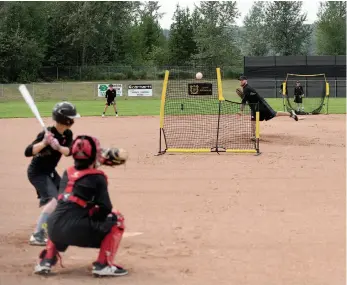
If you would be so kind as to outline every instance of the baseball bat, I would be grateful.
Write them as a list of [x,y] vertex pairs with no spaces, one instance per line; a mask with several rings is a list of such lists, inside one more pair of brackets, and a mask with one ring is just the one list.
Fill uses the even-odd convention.
[[47,129],[44,123],[40,114],[34,101],[27,88],[24,84],[22,84],[19,86],[19,90],[24,99],[39,122],[43,128],[46,133],[47,131]]

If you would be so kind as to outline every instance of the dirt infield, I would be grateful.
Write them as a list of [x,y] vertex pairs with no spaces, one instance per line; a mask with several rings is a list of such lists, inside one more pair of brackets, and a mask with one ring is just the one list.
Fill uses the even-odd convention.
[[[27,180],[25,171],[30,160],[24,157],[24,149],[40,129],[38,123],[33,119],[1,120],[2,140],[0,147],[1,164],[0,169],[1,184],[0,231],[0,285],[74,284],[161,285],[209,285],[213,284],[258,285],[345,285],[345,185],[345,116],[310,116],[298,122],[285,118],[278,118],[261,124],[261,156],[224,154],[153,156],[158,149],[159,121],[158,117],[81,118],[74,127],[74,134],[92,134],[99,137],[103,145],[122,146],[130,150],[130,160],[126,167],[105,170],[109,177],[111,197],[115,206],[125,215],[128,232],[144,232],[140,236],[124,238],[116,260],[130,270],[130,275],[115,279],[93,279],[88,271],[97,254],[96,250],[72,248],[62,255],[65,268],[55,267],[57,275],[47,279],[31,274],[41,248],[28,246],[27,242],[39,213],[38,204],[34,190]],[[71,158],[63,158],[58,170],[62,172],[71,162]]]

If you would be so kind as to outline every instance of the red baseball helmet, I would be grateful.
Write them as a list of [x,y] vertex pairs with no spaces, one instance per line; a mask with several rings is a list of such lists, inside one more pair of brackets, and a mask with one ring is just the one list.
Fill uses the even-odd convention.
[[75,161],[84,161],[90,165],[93,163],[97,162],[100,158],[101,152],[101,148],[99,140],[97,138],[85,135],[82,135],[77,137],[74,141],[72,145],[71,152],[72,156]]

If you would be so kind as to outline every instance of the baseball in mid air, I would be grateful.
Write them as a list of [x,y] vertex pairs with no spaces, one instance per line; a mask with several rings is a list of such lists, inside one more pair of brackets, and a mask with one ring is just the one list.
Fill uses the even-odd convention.
[[203,76],[201,72],[198,72],[196,75],[196,79],[200,80],[200,78],[201,80]]

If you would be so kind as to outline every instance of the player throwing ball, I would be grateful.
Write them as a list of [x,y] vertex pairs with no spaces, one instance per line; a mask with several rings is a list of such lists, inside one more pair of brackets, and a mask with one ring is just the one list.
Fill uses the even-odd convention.
[[70,147],[73,140],[73,134],[70,129],[74,122],[74,118],[80,117],[74,105],[68,102],[62,102],[56,104],[51,115],[56,125],[47,128],[47,133],[43,131],[39,133],[34,141],[25,148],[25,157],[33,157],[27,171],[28,178],[31,184],[35,187],[39,201],[39,207],[43,207],[41,214],[39,218],[34,232],[31,236],[29,242],[32,245],[37,245],[42,246],[46,245],[45,225],[49,216],[54,210],[57,203],[56,199],[58,194],[58,190],[60,181],[60,177],[55,169],[62,156],[70,156]]
[[73,143],[71,151],[74,162],[74,166],[70,167],[64,172],[60,186],[60,193],[58,197],[58,204],[56,209],[48,219],[48,231],[49,239],[45,250],[40,253],[40,260],[35,269],[35,274],[47,274],[51,272],[51,268],[56,264],[59,257],[59,252],[64,252],[70,246],[75,246],[89,248],[100,248],[99,254],[93,265],[92,273],[97,276],[119,276],[126,275],[128,272],[121,267],[114,264],[113,262],[124,232],[124,217],[117,211],[113,211],[113,207],[109,197],[107,177],[103,171],[96,169],[100,165],[107,165],[112,166],[124,164],[127,159],[127,151],[115,148],[101,149],[98,139],[88,136],[78,136]]
[[102,117],[104,117],[108,107],[111,105],[113,106],[116,116],[117,118],[118,116],[118,114],[115,100],[116,98],[116,90],[114,89],[112,84],[109,84],[109,87],[107,91],[106,92],[105,99],[106,97],[106,102],[105,107],[103,112]]
[[266,100],[259,95],[255,89],[248,85],[247,77],[243,76],[239,77],[240,84],[243,89],[239,88],[236,91],[237,95],[242,99],[240,110],[242,112],[246,103],[248,103],[250,107],[251,111],[251,117],[252,121],[256,121],[256,111],[259,111],[260,118],[258,119],[261,121],[266,121],[270,120],[275,117],[286,116],[292,118],[296,121],[298,121],[298,118],[294,111],[288,112],[274,111],[271,107],[266,101]]

